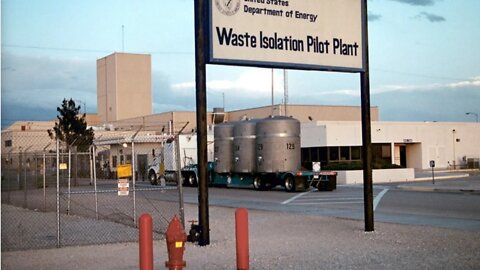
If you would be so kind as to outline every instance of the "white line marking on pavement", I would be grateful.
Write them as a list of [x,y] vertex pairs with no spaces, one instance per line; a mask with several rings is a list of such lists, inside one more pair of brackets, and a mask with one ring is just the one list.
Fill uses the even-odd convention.
[[339,197],[337,198],[304,198],[298,199],[297,197],[297,201],[323,201],[342,200],[358,200],[362,201],[363,197],[348,197],[350,198],[343,197]]
[[298,194],[289,199],[282,202],[281,204],[287,204],[294,200],[303,196],[314,191],[313,188],[312,190]]
[[311,202],[313,203],[305,202],[303,203],[299,202],[294,202],[289,204],[292,205],[318,205],[335,204],[359,204],[363,202],[364,201],[359,200],[357,201],[352,201],[346,202],[348,201],[342,202],[325,202],[319,203]]
[[383,189],[374,199],[373,206],[373,210],[374,212],[377,207],[379,203],[382,198],[386,193],[389,190],[387,189]]

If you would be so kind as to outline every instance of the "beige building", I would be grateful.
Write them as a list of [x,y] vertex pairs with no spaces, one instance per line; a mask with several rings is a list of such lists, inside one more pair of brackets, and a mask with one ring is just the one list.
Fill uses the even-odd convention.
[[152,114],[152,94],[151,71],[151,56],[144,54],[113,53],[113,54],[97,60],[97,113],[101,122],[109,122],[114,121]]
[[[322,121],[361,121],[361,107],[357,106],[342,106],[320,105],[288,105],[286,106],[282,104],[280,105],[268,106],[231,111],[226,113],[226,120],[231,121],[237,121],[245,118],[254,119],[259,119],[267,117],[270,115],[281,115],[292,116],[301,122]],[[379,111],[378,107],[371,107],[371,117],[372,121],[379,121]]]
[[[183,111],[179,112],[166,112],[110,122],[107,126],[110,130],[138,130],[140,127],[142,130],[161,131],[161,133],[172,134],[176,133],[183,128],[183,133],[190,133],[196,130],[196,112],[192,111]],[[296,118],[301,122],[330,121],[361,121],[361,107],[357,106],[335,106],[313,105],[287,105],[287,115]],[[213,126],[218,123],[236,121],[247,119],[260,119],[265,118],[271,115],[285,115],[285,105],[276,105],[238,110],[227,112],[220,108],[216,108],[212,111],[207,113],[207,123],[210,132],[213,130]],[[378,107],[371,107],[371,114],[372,121],[379,121],[379,111]]]

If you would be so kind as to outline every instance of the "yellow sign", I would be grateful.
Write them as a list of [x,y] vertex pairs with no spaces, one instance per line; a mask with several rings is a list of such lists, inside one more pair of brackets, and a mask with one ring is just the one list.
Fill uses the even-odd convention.
[[177,242],[179,241],[175,242],[175,248],[182,248],[183,246],[183,242]]
[[68,167],[67,163],[60,163],[59,169],[61,170],[65,170],[69,168]]
[[124,165],[118,165],[117,168],[117,174],[118,178],[127,178],[132,176],[132,168],[131,164],[126,164]]

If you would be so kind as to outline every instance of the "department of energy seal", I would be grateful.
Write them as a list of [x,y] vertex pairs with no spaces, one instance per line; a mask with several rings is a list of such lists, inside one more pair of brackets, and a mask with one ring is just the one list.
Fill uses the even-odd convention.
[[218,10],[223,14],[229,16],[231,16],[237,13],[240,8],[241,3],[241,0],[215,0],[215,4]]

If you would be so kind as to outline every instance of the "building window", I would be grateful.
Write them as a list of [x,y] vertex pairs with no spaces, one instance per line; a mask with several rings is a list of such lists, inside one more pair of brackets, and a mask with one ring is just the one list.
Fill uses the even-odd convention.
[[329,161],[338,161],[339,159],[339,148],[337,147],[329,147]]
[[311,156],[311,161],[319,161],[318,148],[316,147],[310,148],[311,152],[310,150]]
[[307,162],[311,161],[310,154],[310,148],[303,148],[302,147],[301,152],[302,158],[301,156],[302,161]]
[[5,142],[5,147],[12,147],[12,140],[5,140],[5,141],[4,144]]
[[112,156],[112,167],[115,168],[117,167],[117,156]]
[[321,161],[323,163],[327,163],[328,159],[328,148],[326,147],[320,147],[319,150],[319,160],[317,161]]
[[391,149],[390,145],[382,145],[382,158],[390,158],[391,156]]
[[352,146],[351,149],[351,160],[361,160],[361,147],[359,146]]
[[346,146],[347,147],[340,147],[340,160],[344,161],[346,160],[350,160],[350,147]]

